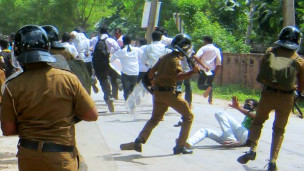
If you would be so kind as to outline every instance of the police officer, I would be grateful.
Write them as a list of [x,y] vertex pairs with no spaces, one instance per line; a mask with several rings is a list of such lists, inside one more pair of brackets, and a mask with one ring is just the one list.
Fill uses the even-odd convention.
[[[263,124],[269,117],[269,113],[273,110],[275,111],[275,119],[273,125],[272,144],[271,142],[270,160],[268,164],[268,170],[273,171],[277,170],[276,162],[281,145],[283,141],[285,129],[286,123],[287,125],[289,115],[293,107],[294,102],[294,98],[293,94],[294,90],[284,91],[270,87],[264,86],[261,97],[257,110],[257,114],[253,122],[249,132],[249,137],[247,143],[250,147],[250,151],[243,155],[238,158],[238,162],[242,164],[246,163],[250,160],[255,160],[256,156],[257,143],[260,137],[261,131]],[[277,47],[268,49],[266,54],[272,52],[275,56],[284,57],[290,58],[295,60],[299,67],[297,74],[297,78],[298,82],[297,91],[303,92],[304,86],[304,61],[297,53],[297,49],[299,48],[301,37],[301,33],[297,28],[292,26],[287,27],[283,28],[279,36],[279,40],[274,43],[278,46]]]
[[[74,72],[77,76],[86,90],[90,95],[91,89],[91,79],[87,70],[84,62],[80,60],[76,60],[73,56],[59,41],[59,32],[57,28],[51,25],[46,25],[42,27],[46,32],[51,45],[50,49],[50,53],[55,57],[56,57],[56,63],[50,65],[57,68],[68,69],[65,65],[67,61],[68,66],[72,72]],[[62,56],[64,57],[66,61],[63,61],[65,60],[60,57]]]
[[178,46],[185,51],[189,50],[191,46],[191,41],[186,35],[180,34],[175,37],[172,43],[173,51],[170,53],[160,58],[156,64],[149,70],[148,75],[148,79],[152,81],[153,91],[153,108],[152,115],[150,119],[146,124],[134,142],[129,143],[120,145],[122,150],[135,150],[141,153],[142,149],[142,144],[146,143],[152,131],[158,124],[162,119],[165,113],[168,109],[168,107],[172,107],[174,109],[182,115],[182,123],[180,132],[179,137],[176,141],[176,146],[173,148],[174,154],[188,154],[192,153],[192,150],[188,149],[184,146],[189,134],[193,119],[193,115],[190,109],[188,103],[180,96],[182,95],[176,93],[176,81],[186,79],[190,77],[195,73],[198,72],[198,68],[194,67],[191,71],[187,72],[183,72],[182,68],[180,63],[183,57],[183,53],[173,47]]
[[94,102],[82,86],[78,79],[74,74],[67,71],[50,67],[48,64],[55,62],[55,58],[49,54],[49,43],[46,32],[40,26],[30,25],[22,27],[17,33],[15,37],[14,52],[18,61],[25,72],[12,79],[6,84],[2,102],[1,117],[1,125],[4,136],[14,135],[18,135],[20,139],[18,145],[18,166],[20,171],[31,171],[35,170],[52,171],[73,171],[78,170],[77,153],[75,138],[75,117],[87,121],[95,121],[98,117]]

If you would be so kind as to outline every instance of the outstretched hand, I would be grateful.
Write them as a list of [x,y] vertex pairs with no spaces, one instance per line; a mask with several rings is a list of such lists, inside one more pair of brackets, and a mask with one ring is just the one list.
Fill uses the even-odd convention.
[[236,96],[232,96],[232,104],[229,104],[229,107],[231,107],[235,109],[239,109],[240,108],[238,100]]

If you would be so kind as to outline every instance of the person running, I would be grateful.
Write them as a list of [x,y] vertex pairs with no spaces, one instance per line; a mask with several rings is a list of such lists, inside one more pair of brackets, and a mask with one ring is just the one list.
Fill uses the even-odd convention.
[[222,59],[220,49],[213,45],[213,38],[210,36],[204,36],[203,39],[203,47],[200,48],[194,57],[195,61],[199,64],[200,68],[203,72],[199,76],[197,85],[199,89],[204,90],[205,90],[204,96],[205,98],[209,96],[208,101],[211,105],[213,101],[212,97],[213,91],[212,89],[213,85],[213,81],[216,75],[218,74],[221,67],[221,63]]
[[[184,56],[182,52],[174,48],[172,52],[160,58],[158,61],[151,69],[148,73],[148,79],[152,81],[153,99],[153,109],[151,117],[142,130],[134,142],[123,144],[120,145],[121,150],[134,150],[138,152],[142,152],[142,144],[145,144],[153,130],[163,118],[165,113],[168,109],[168,107],[171,107],[180,113],[182,116],[183,121],[180,132],[179,137],[176,142],[176,146],[172,149],[174,154],[191,154],[192,150],[185,147],[186,140],[187,140],[192,123],[193,119],[193,115],[190,109],[188,104],[180,95],[176,93],[175,89],[177,80],[182,80],[188,78],[198,71],[198,67],[194,67],[191,71],[187,72],[183,72],[181,67],[180,62]],[[180,34],[175,37],[172,43],[172,47],[178,46],[185,51],[189,50],[191,46],[191,40],[187,36]]]
[[129,96],[132,92],[137,82],[137,78],[139,73],[139,67],[138,60],[142,53],[142,51],[140,48],[134,47],[131,44],[131,38],[128,34],[123,37],[123,44],[124,44],[121,50],[116,51],[110,59],[110,61],[112,61],[118,59],[120,60],[122,67],[122,76],[121,76],[124,94],[124,99],[127,100]]
[[276,164],[279,153],[284,137],[285,128],[288,122],[289,116],[294,105],[294,91],[296,90],[301,95],[304,90],[304,60],[298,55],[297,51],[300,45],[301,39],[301,32],[295,26],[287,26],[280,31],[279,40],[275,42],[276,47],[270,47],[266,52],[261,64],[259,73],[256,80],[264,85],[257,110],[257,114],[253,122],[249,132],[249,137],[246,144],[250,146],[250,150],[236,160],[241,164],[245,164],[250,160],[255,160],[256,157],[258,141],[260,137],[264,123],[269,117],[270,111],[275,110],[275,119],[273,123],[273,129],[270,153],[270,159],[268,165],[268,171],[274,171],[278,170]]

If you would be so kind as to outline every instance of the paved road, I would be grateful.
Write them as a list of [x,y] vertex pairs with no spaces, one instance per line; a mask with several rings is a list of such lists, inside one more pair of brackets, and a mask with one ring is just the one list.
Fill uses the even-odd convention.
[[[151,115],[152,104],[151,96],[147,96],[142,104],[136,110],[135,114],[128,114],[125,112],[123,99],[115,102],[116,112],[112,113],[107,112],[107,108],[102,100],[102,94],[92,95],[97,103],[98,109],[101,115],[98,121],[98,125],[107,144],[117,170],[120,171],[171,171],[180,171],[184,170],[199,171],[205,170],[208,171],[254,171],[265,170],[264,166],[267,164],[267,160],[269,156],[272,129],[273,114],[266,123],[260,141],[257,153],[257,159],[245,165],[237,164],[236,159],[248,148],[226,148],[210,140],[205,140],[201,142],[196,146],[192,155],[173,155],[172,149],[175,144],[175,139],[178,135],[179,129],[172,126],[180,120],[180,115],[171,109],[167,113],[164,119],[152,133],[151,137],[143,147],[143,152],[139,153],[134,151],[121,151],[119,148],[120,144],[133,141]],[[285,140],[282,147],[278,161],[278,166],[281,171],[299,171],[304,169],[304,149],[302,144],[304,144],[303,133],[304,128],[303,125],[304,120],[299,119],[295,115],[291,115],[288,126],[287,125]],[[244,117],[235,110],[227,108],[229,102],[220,100],[215,100],[214,105],[207,104],[207,100],[200,96],[195,96],[194,101],[193,110],[195,117],[192,128],[191,135],[197,130],[202,127],[220,129],[214,116],[215,111],[224,110],[241,122]],[[121,93],[120,98],[122,99]]]
[[[107,112],[106,104],[101,100],[103,95],[100,93],[91,95],[96,102],[100,113],[100,117],[97,123],[91,123],[81,122],[77,127],[78,145],[82,155],[85,159],[88,169],[82,164],[83,170],[95,171],[180,171],[189,170],[194,171],[254,171],[265,170],[264,167],[267,163],[271,139],[271,125],[273,120],[273,116],[266,122],[259,146],[256,160],[246,165],[241,165],[236,162],[237,157],[243,154],[248,148],[226,148],[210,140],[205,140],[196,146],[192,155],[173,155],[172,149],[175,145],[175,139],[178,135],[179,129],[172,126],[180,120],[180,115],[171,109],[169,110],[164,119],[153,132],[149,140],[143,147],[143,152],[139,153],[132,151],[120,151],[119,144],[134,141],[140,131],[151,115],[152,104],[151,100],[151,96],[147,96],[144,101],[136,110],[135,114],[129,114],[125,113],[124,102],[120,93],[120,100],[115,102],[116,108],[116,112],[112,113]],[[304,144],[303,133],[304,128],[303,123],[304,121],[292,115],[286,130],[286,137],[279,157],[278,164],[280,171],[303,171],[304,167],[304,148],[302,144]],[[202,127],[206,127],[216,129],[220,129],[214,117],[214,113],[219,110],[225,110],[238,120],[242,122],[243,116],[235,110],[225,108],[229,102],[215,99],[214,105],[208,105],[207,100],[200,96],[194,96],[194,110],[195,118],[192,128],[191,135],[197,130]],[[13,171],[17,170],[17,160],[15,156],[17,140],[17,137],[5,137],[0,136],[0,170],[7,171]]]

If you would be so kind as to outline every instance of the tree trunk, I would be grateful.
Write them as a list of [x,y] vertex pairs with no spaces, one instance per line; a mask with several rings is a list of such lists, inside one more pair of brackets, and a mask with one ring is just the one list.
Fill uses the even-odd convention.
[[246,34],[245,44],[249,46],[251,42],[251,39],[250,38],[252,33],[253,23],[253,18],[255,10],[255,7],[254,0],[249,0],[249,6],[248,21],[247,29]]
[[295,26],[295,11],[294,0],[282,0],[283,14],[284,21],[283,22],[283,27],[290,26]]

